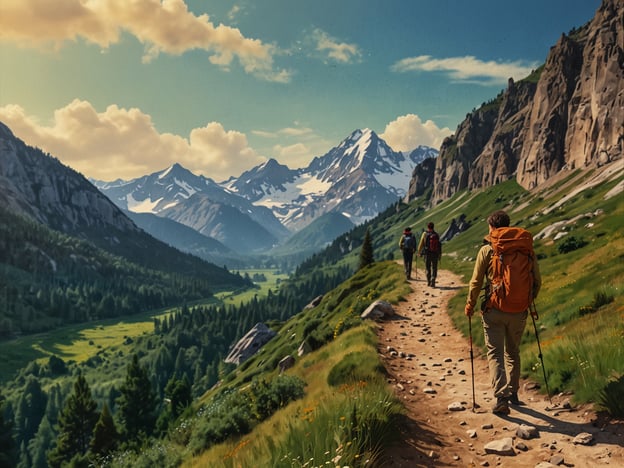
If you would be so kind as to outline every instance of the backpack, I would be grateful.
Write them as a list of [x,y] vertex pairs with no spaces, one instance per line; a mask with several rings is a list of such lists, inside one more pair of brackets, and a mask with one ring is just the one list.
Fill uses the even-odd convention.
[[405,235],[404,237],[403,248],[405,250],[409,250],[414,251],[416,248],[416,242],[415,238],[413,234],[409,235]]
[[436,254],[440,253],[441,249],[440,239],[438,233],[434,231],[427,231],[425,239],[424,248],[427,253],[436,253]]
[[490,270],[492,277],[489,292],[489,306],[505,312],[522,312],[528,309],[533,298],[533,264],[535,255],[533,248],[533,238],[530,232],[518,227],[501,227],[493,230],[490,234],[490,240],[493,251],[490,262]]

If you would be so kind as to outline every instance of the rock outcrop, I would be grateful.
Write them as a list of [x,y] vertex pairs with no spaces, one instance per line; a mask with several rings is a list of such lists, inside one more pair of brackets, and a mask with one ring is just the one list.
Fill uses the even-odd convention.
[[231,363],[239,365],[257,353],[261,347],[273,338],[277,334],[263,323],[258,323],[241,338],[234,346],[224,361],[227,363]]
[[[605,164],[622,157],[624,146],[624,20],[624,3],[620,0],[604,0],[595,16],[588,24],[561,37],[551,49],[544,65],[522,81],[515,82],[510,79],[508,86],[498,97],[470,113],[458,127],[455,133],[443,142],[434,170],[431,203],[436,204],[451,197],[460,190],[487,187],[514,178],[526,189],[532,189],[561,171],[579,169]],[[415,168],[408,195],[409,200],[421,195],[431,176],[428,168]]]

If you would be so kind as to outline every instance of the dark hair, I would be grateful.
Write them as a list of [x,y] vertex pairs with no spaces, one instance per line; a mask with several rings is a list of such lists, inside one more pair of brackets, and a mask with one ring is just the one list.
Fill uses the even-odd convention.
[[433,222],[429,222],[427,226],[429,230],[430,229],[434,229],[434,224]]
[[494,228],[507,227],[510,225],[510,220],[509,216],[504,210],[499,210],[492,213],[487,219],[488,224]]

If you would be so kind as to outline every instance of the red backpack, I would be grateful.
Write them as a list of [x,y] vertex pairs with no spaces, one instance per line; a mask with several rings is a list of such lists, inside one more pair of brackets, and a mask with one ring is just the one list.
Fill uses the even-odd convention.
[[524,229],[516,227],[501,227],[493,230],[490,234],[491,245],[493,249],[490,265],[490,270],[492,277],[489,293],[489,305],[504,312],[522,312],[528,309],[533,298],[533,264],[535,256],[533,248],[533,238],[530,232]]
[[425,243],[424,247],[426,252],[431,253],[440,253],[441,246],[439,236],[437,232],[433,231],[427,231],[426,234]]

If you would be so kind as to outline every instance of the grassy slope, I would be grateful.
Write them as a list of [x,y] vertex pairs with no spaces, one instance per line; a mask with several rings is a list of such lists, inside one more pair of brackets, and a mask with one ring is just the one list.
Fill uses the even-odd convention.
[[[576,172],[550,186],[539,194],[527,192],[512,181],[488,189],[461,193],[435,208],[424,211],[424,201],[418,200],[404,206],[393,216],[370,226],[376,258],[399,258],[397,241],[404,226],[410,225],[417,231],[429,221],[435,221],[438,232],[443,232],[453,219],[463,214],[472,226],[445,245],[442,267],[450,269],[469,279],[476,253],[486,232],[485,217],[496,209],[506,209],[512,217],[512,223],[528,228],[534,235],[556,222],[570,220],[578,215],[593,213],[561,228],[567,235],[555,242],[552,236],[536,240],[535,244],[543,277],[543,288],[538,300],[540,336],[551,391],[573,390],[578,401],[596,401],[606,382],[624,375],[624,341],[622,280],[624,276],[624,243],[619,220],[624,219],[624,205],[621,194],[605,200],[604,195],[622,181],[623,175],[583,191],[557,206],[565,196],[592,176],[592,172]],[[292,404],[258,426],[250,435],[212,448],[196,458],[187,459],[186,466],[245,466],[253,461],[260,464],[273,462],[283,455],[285,466],[293,460],[279,450],[289,446],[285,441],[302,434],[296,429],[310,422],[307,414],[322,402],[336,401],[337,408],[342,402],[339,392],[327,385],[326,376],[333,366],[351,352],[370,353],[370,363],[379,362],[373,355],[375,339],[359,327],[337,337],[332,343],[299,360],[292,372],[304,379],[308,385],[304,400]],[[271,343],[258,357],[260,361],[273,363],[281,356],[294,352],[299,343],[298,339],[290,340],[290,336],[299,337],[302,329],[313,314],[333,327],[365,304],[352,298],[342,298],[339,287],[325,298],[319,309],[298,315],[285,325],[276,341]],[[542,378],[532,326],[528,326],[524,336],[523,359],[525,376],[541,382]],[[452,300],[450,313],[459,329],[467,333],[467,321],[462,311],[467,289]],[[253,377],[270,378],[272,372],[257,370],[257,364],[250,363],[229,382],[240,386]],[[384,288],[391,292],[395,299],[406,293],[394,287],[404,284],[399,269],[390,263]],[[593,303],[598,290],[613,296],[613,301],[582,317],[578,308]],[[584,239],[588,245],[568,253],[560,253],[558,247],[562,240],[573,236]],[[362,289],[360,298],[377,289],[371,277],[364,281],[356,276],[347,283],[358,283]],[[324,461],[336,455],[336,447],[329,441],[317,441],[326,455]],[[483,344],[479,326],[473,328],[476,343]],[[341,262],[353,264],[359,248]],[[315,433],[313,427],[309,427],[308,436]],[[205,395],[204,403],[208,402],[212,395]],[[324,423],[329,424],[325,412]]]
[[[276,361],[289,354],[295,356],[305,331],[320,319],[319,327],[329,332],[330,342],[318,350],[297,359],[296,366],[287,372],[306,381],[306,394],[304,398],[291,404],[257,426],[250,434],[227,443],[214,446],[196,457],[187,459],[185,466],[294,466],[298,466],[297,457],[314,458],[319,465],[340,454],[344,461],[374,454],[380,448],[371,443],[360,453],[348,453],[351,446],[356,447],[345,433],[345,428],[359,400],[358,412],[360,421],[365,418],[366,406],[377,418],[381,414],[386,422],[400,409],[387,391],[376,349],[376,336],[369,323],[362,323],[359,316],[372,301],[380,299],[395,303],[403,298],[409,291],[409,286],[404,282],[401,267],[394,262],[379,262],[371,267],[359,272],[339,287],[327,294],[316,308],[304,311],[286,323],[279,331],[278,336],[271,341],[256,355],[231,374],[224,385],[205,395],[198,404],[208,406],[215,395],[233,388],[242,389],[255,378],[271,379],[277,377]],[[344,362],[356,361],[356,368],[350,371],[341,385],[333,386],[328,383],[328,376],[334,367]],[[382,407],[369,409],[377,404]]]

